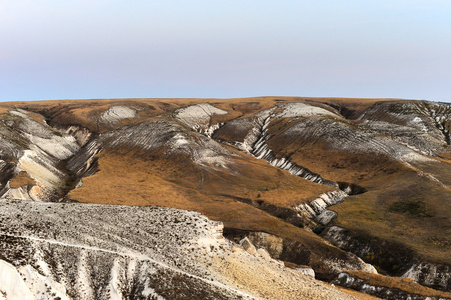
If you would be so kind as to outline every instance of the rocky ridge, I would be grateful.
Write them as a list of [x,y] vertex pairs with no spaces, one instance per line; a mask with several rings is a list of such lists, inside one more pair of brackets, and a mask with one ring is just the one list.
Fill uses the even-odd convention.
[[[445,300],[449,299],[449,292],[447,296],[438,295],[443,293],[435,292],[436,295],[432,296],[426,296],[409,291],[405,291],[396,287],[378,286],[373,285],[366,280],[352,275],[348,273],[344,272],[339,275],[335,283],[345,287],[360,291],[365,293],[371,295],[384,299],[393,300],[407,299],[418,300]],[[432,290],[431,293],[434,293]]]

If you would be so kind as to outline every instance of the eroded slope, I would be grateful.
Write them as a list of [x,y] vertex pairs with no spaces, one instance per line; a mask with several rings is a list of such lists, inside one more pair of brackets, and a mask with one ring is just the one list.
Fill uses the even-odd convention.
[[[370,268],[355,257],[324,242],[310,231],[320,232],[325,229],[322,235],[344,249],[356,253],[386,274],[410,276],[419,282],[440,289],[449,290],[450,215],[451,151],[449,147],[450,105],[420,101],[283,98],[266,97],[246,99],[148,99],[26,103],[15,105],[44,115],[53,130],[72,136],[81,147],[66,158],[60,159],[47,148],[42,147],[54,157],[58,170],[69,174],[68,188],[60,190],[60,195],[69,192],[65,200],[111,204],[156,205],[196,210],[215,220],[223,221],[231,238],[247,236],[255,242],[260,241],[253,234],[269,234],[282,241],[283,249],[278,255],[291,262],[313,266],[319,277],[329,280],[347,268],[361,270]],[[0,167],[7,174],[4,186],[8,180],[16,187],[35,184],[28,179],[28,172],[18,168],[15,161],[20,155],[6,157]],[[26,141],[22,151],[30,149],[36,143],[19,132],[19,139]],[[347,228],[339,234],[330,235],[336,225]],[[263,246],[270,250],[276,245],[269,241]],[[410,253],[406,262],[402,253]],[[379,250],[378,245],[392,245]]]
[[241,248],[222,237],[222,224],[210,220],[198,213],[167,208],[45,203],[11,200],[0,200],[0,272],[0,295],[7,298],[34,299],[38,297],[68,299],[125,299],[130,297],[137,299],[184,299],[188,298],[207,299],[301,298],[318,299],[353,299],[355,298],[272,261],[250,255]]

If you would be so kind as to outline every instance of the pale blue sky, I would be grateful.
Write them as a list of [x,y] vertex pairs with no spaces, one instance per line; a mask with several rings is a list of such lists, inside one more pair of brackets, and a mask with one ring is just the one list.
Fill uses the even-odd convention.
[[451,102],[451,0],[401,0],[331,1],[199,0],[195,1],[149,0],[0,0],[0,101],[56,99],[157,97],[204,97],[219,98],[269,95],[409,98]]

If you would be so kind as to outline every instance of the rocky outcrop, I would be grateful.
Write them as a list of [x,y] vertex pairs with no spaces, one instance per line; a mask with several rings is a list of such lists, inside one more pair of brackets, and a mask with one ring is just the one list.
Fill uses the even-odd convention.
[[90,139],[92,135],[92,134],[88,129],[78,126],[76,126],[72,125],[74,126],[70,126],[67,128],[63,128],[60,130],[64,130],[66,134],[67,134],[74,137],[80,147],[84,146]]
[[253,244],[250,241],[246,236],[245,238],[240,241],[240,244],[244,249],[245,250],[252,255],[256,256],[258,255],[257,250]]
[[66,168],[80,180],[84,177],[92,175],[99,169],[97,169],[98,165],[96,155],[100,153],[102,150],[101,144],[96,140],[98,139],[93,139],[82,147],[80,151],[73,156],[67,161]]
[[315,273],[313,269],[308,267],[299,267],[295,269],[302,274],[310,277],[315,278]]
[[[293,175],[302,177],[310,181],[335,187],[338,187],[338,184],[324,179],[318,174],[316,174],[307,169],[300,166],[292,162],[291,159],[282,157],[283,158],[277,158],[267,143],[270,137],[271,136],[267,135],[268,126],[271,120],[271,115],[262,120],[257,117],[257,124],[261,125],[258,127],[259,132],[258,139],[252,144],[251,148],[250,153],[257,158],[266,160],[272,165],[279,168],[287,170]],[[249,137],[246,139],[251,141],[253,140]],[[253,135],[254,131],[249,134]]]
[[[360,120],[377,120],[394,125],[401,126],[400,130],[404,126],[416,130],[416,134],[405,134],[403,138],[406,143],[422,151],[429,150],[435,154],[441,152],[440,145],[444,143],[449,144],[449,121],[451,118],[451,105],[444,103],[437,103],[422,101],[407,101],[403,102],[378,102],[360,116],[359,117]],[[423,136],[427,139],[431,139],[432,145],[421,142]]]
[[450,133],[451,125],[450,121],[451,119],[451,105],[442,103],[438,104],[425,103],[426,110],[427,110],[430,116],[434,121],[437,128],[443,135],[445,141],[447,145],[451,145],[451,137]]
[[119,122],[124,119],[129,119],[134,118],[137,114],[135,110],[129,107],[125,106],[110,106],[106,111],[101,114],[100,118],[101,122],[112,123],[110,124],[115,124]]
[[402,290],[397,288],[382,286],[378,286],[367,283],[365,280],[351,275],[343,271],[334,282],[336,284],[344,287],[349,288],[371,295],[385,299],[392,300],[398,300],[402,299],[409,300],[446,300],[451,298],[439,296],[415,294],[414,292],[410,292]]
[[411,278],[420,284],[436,289],[444,291],[451,291],[451,279],[450,275],[451,269],[450,265],[431,263],[427,262],[414,254],[412,250],[402,245],[378,239],[367,235],[354,232],[335,226],[330,226],[323,231],[321,236],[335,245],[344,250],[354,253],[369,263],[374,265],[383,272],[392,276],[398,276]]
[[367,235],[363,233],[361,234],[336,226],[328,226],[321,234],[321,236],[343,250],[352,252],[369,263],[375,266],[383,272],[395,276],[400,276],[405,273],[414,262],[413,252],[412,250],[397,244],[381,240]]
[[[239,244],[245,251],[254,256],[263,258],[265,260],[282,265],[284,264],[280,261],[272,259],[270,255],[267,250],[263,248],[259,248],[257,249],[247,237],[244,237],[239,243]],[[301,272],[301,273],[305,275],[305,274]]]
[[341,203],[348,196],[349,188],[347,188],[346,191],[332,191],[321,195],[316,199],[308,203],[301,204],[293,208],[303,215],[306,215],[310,218],[317,220],[320,224],[325,225],[329,224],[334,219],[337,217],[337,213],[333,211],[327,209],[327,207]]
[[212,134],[223,124],[212,124],[212,120],[211,120],[214,115],[225,115],[229,113],[224,110],[218,108],[210,104],[206,103],[200,103],[200,104],[184,107],[177,110],[174,113],[175,118],[187,126],[211,138]]
[[[26,111],[20,110],[9,110],[0,123],[0,153],[8,154],[1,166],[0,180],[3,184],[0,197],[7,197],[21,199],[41,201],[54,201],[63,196],[64,192],[70,184],[70,175],[65,171],[64,161],[79,151],[83,141],[82,134],[78,134],[78,140],[68,132],[50,127],[44,122],[43,118]],[[22,182],[18,177],[21,172],[26,173],[30,180]],[[11,186],[8,182],[12,180],[20,186]]]
[[417,262],[412,265],[410,269],[405,272],[402,277],[410,278],[423,285],[436,289],[446,291],[451,291],[451,266],[445,264],[422,262]]
[[[282,261],[293,264],[292,268],[302,273],[308,273],[310,277],[314,272],[316,277],[325,280],[329,280],[333,279],[345,270],[361,270],[373,273],[376,270],[372,266],[364,262],[356,256],[350,253],[332,251],[328,251],[325,246],[322,250],[314,249],[307,245],[289,238],[284,238],[263,232],[246,232],[227,228],[225,233],[226,237],[234,241],[240,241],[246,251],[253,253],[258,253],[258,249],[265,249],[274,261]],[[321,251],[329,252],[328,257],[318,257],[322,255]],[[300,268],[311,269],[313,272],[309,270],[297,270]]]

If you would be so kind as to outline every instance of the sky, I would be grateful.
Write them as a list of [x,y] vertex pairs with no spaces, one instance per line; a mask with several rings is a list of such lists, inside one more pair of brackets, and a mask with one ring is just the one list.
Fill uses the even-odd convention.
[[260,0],[132,0],[0,0],[0,101],[113,98],[221,98],[267,96],[346,97],[422,99],[451,103],[451,0],[328,0],[280,0],[276,1]]

